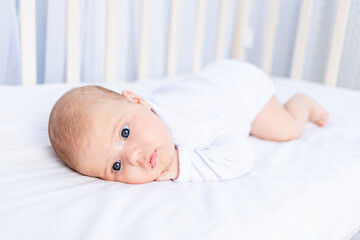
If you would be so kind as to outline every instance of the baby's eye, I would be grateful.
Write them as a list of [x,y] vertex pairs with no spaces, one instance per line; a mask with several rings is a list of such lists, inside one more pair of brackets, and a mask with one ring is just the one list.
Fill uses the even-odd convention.
[[121,169],[121,161],[120,160],[116,162],[115,162],[113,166],[113,170],[117,172],[118,171]]
[[129,125],[125,125],[121,132],[121,136],[126,139],[130,134],[130,130],[128,126]]

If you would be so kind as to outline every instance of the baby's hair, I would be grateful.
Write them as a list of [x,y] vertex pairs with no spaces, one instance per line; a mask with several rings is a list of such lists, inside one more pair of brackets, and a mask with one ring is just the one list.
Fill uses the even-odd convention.
[[86,86],[73,89],[64,94],[55,104],[51,112],[49,120],[48,131],[50,141],[53,148],[58,157],[68,166],[74,170],[77,170],[75,158],[76,158],[76,150],[81,145],[82,141],[92,128],[91,123],[89,120],[91,113],[96,106],[107,103],[106,101],[111,100],[115,101],[124,100],[124,98],[121,94],[99,86]]

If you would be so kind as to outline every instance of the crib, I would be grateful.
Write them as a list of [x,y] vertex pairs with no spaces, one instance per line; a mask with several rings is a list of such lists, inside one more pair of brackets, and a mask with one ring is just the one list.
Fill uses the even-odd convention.
[[[0,85],[0,239],[233,239],[355,239],[360,227],[360,116],[360,91],[337,87],[338,78],[351,0],[338,1],[335,21],[323,85],[302,80],[313,4],[314,0],[302,0],[289,77],[275,77],[278,98],[282,103],[296,92],[307,92],[330,111],[330,120],[327,126],[320,128],[310,122],[299,139],[283,143],[266,141],[248,136],[256,151],[256,157],[253,169],[249,174],[234,180],[219,182],[193,183],[156,182],[139,185],[131,185],[97,179],[80,175],[67,168],[53,152],[47,134],[47,123],[52,106],[61,95],[72,88],[90,84],[81,81],[80,36],[80,0],[66,0],[66,83],[38,84],[37,78],[35,6],[36,0],[19,0],[20,14],[21,86]],[[204,29],[208,0],[197,0],[194,41],[191,61],[192,71],[186,74],[178,74],[178,41],[181,0],[171,0],[169,19],[169,33],[167,46],[166,69],[164,76],[154,78],[149,75],[150,61],[150,20],[152,0],[142,0],[136,81],[126,82],[116,81],[117,72],[116,51],[120,46],[117,31],[119,0],[106,0],[106,40],[104,81],[95,83],[117,91],[128,89],[140,94],[145,94],[160,86],[198,72],[203,68],[203,51],[214,51],[215,61],[227,57],[224,48],[229,0],[220,1],[216,49],[204,49]],[[273,64],[280,0],[272,0],[267,10],[264,36],[267,40],[262,48],[261,68],[270,75]],[[236,6],[236,17],[233,31],[231,59],[246,60],[244,41],[252,0],[238,0]]]

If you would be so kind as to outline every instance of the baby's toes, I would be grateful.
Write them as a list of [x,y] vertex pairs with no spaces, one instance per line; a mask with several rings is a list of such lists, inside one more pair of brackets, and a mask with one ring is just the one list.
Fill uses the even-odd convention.
[[321,113],[320,116],[316,122],[316,124],[320,125],[318,126],[323,126],[328,122],[329,118],[329,113],[326,111],[325,111]]

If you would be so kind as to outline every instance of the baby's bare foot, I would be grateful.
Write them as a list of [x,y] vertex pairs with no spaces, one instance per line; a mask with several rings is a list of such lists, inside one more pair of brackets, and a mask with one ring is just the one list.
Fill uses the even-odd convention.
[[313,99],[312,102],[310,113],[309,120],[313,122],[319,126],[323,126],[328,122],[329,118],[329,114],[325,109],[325,108],[315,101]]

